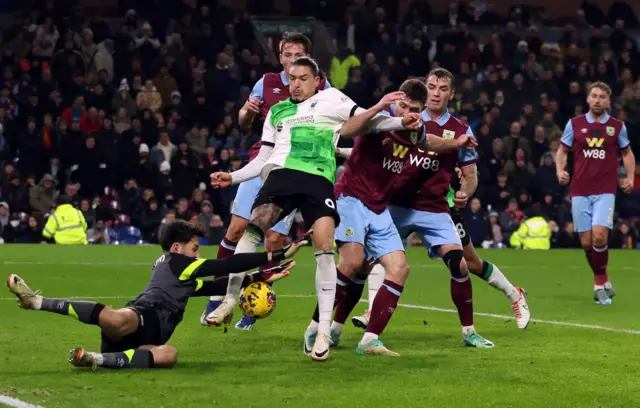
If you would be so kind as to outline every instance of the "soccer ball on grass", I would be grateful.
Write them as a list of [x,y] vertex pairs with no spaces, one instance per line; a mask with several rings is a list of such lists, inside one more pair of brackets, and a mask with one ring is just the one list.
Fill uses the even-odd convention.
[[240,297],[240,307],[245,315],[258,319],[267,317],[272,313],[276,306],[276,295],[271,286],[263,282],[256,282],[246,287],[243,291]]

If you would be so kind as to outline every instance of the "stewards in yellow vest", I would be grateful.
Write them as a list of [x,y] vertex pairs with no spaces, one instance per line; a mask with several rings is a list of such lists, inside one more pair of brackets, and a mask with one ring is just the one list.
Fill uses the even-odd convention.
[[528,218],[521,224],[517,231],[512,234],[510,238],[510,245],[515,248],[522,249],[550,250],[551,235],[551,231],[547,220],[540,216],[540,211],[538,206],[533,206],[527,213]]
[[348,82],[350,69],[355,67],[359,67],[361,64],[360,60],[345,47],[341,51],[339,55],[333,57],[331,63],[329,74],[332,86],[340,90],[344,89]]
[[43,232],[43,236],[48,239],[54,239],[57,244],[87,244],[86,234],[87,224],[83,214],[71,204],[71,200],[66,196],[60,196],[57,201],[59,203],[53,214],[50,215],[44,228]]

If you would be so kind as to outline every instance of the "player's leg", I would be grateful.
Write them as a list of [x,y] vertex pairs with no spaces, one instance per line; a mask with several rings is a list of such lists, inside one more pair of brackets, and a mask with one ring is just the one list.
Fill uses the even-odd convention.
[[[267,231],[294,209],[291,205],[293,191],[295,187],[284,170],[275,170],[270,173],[266,181],[260,190],[254,202],[249,224],[236,248],[236,253],[255,253],[258,245],[263,239]],[[226,295],[222,303],[206,317],[206,321],[210,324],[218,326],[231,321],[234,307],[237,303],[243,280],[246,272],[229,274],[229,281]]]
[[[608,254],[607,241],[608,231],[606,227],[610,218],[612,223],[613,206],[611,207],[611,216],[608,217],[606,204],[614,205],[613,200],[609,203],[601,202],[597,212],[595,205],[599,196],[589,196],[585,197],[572,197],[572,210],[574,223],[579,234],[580,240],[593,273],[594,277],[594,293],[593,297],[596,303],[604,305],[611,304],[611,299],[605,288],[605,283],[609,281],[606,271],[606,267],[608,260]],[[595,232],[598,235],[597,242]]]
[[[364,247],[368,226],[368,221],[363,211],[363,206],[361,202],[353,197],[340,196],[336,202],[338,214],[343,221],[336,227],[334,239],[337,244],[339,255],[339,263],[336,272],[337,276],[335,290],[334,308],[339,304],[351,285],[357,285],[352,279],[356,274],[365,257]],[[303,351],[309,356],[318,331],[319,317],[319,308],[317,304],[310,324],[305,332]],[[331,328],[332,346],[336,346],[339,341],[341,330],[341,325],[334,322]]]
[[388,324],[397,306],[409,273],[409,267],[403,250],[390,253],[379,259],[380,264],[385,268],[385,278],[382,285],[375,298],[371,312],[371,317],[366,330],[356,349],[356,353],[360,355],[376,355],[399,356],[399,354],[387,349],[379,339],[379,337]]
[[[330,329],[331,317],[335,300],[336,290],[337,271],[334,256],[333,243],[336,222],[334,218],[329,216],[324,216],[317,219],[313,224],[313,234],[312,239],[314,247],[314,253],[316,261],[316,271],[315,280],[316,292],[318,303],[318,322],[317,335],[311,353],[311,359],[318,361],[323,361],[328,358],[331,341]],[[303,209],[303,218],[307,219]]]
[[452,212],[452,218],[463,247],[463,255],[470,273],[479,277],[496,289],[504,293],[511,303],[512,309],[516,317],[517,327],[523,329],[527,327],[530,319],[530,313],[528,307],[526,296],[526,292],[521,288],[515,288],[497,266],[488,261],[481,259],[476,251],[468,233],[463,213],[455,208]]
[[599,278],[596,283],[597,289],[601,289],[599,283],[602,283],[602,287],[609,299],[609,303],[615,295],[615,292],[609,278],[607,270],[609,257],[608,244],[609,231],[613,228],[613,214],[615,206],[615,194],[602,194],[593,197],[592,244],[593,242],[593,251],[591,256],[592,266],[595,276]]
[[355,351],[359,354],[388,355],[397,356],[398,354],[387,349],[378,338],[389,322],[397,305],[409,273],[409,266],[407,262],[402,239],[393,221],[389,209],[381,214],[372,214],[371,228],[366,247],[367,255],[380,262],[385,271],[385,278],[375,297],[371,311],[371,317],[363,337]]
[[[253,203],[263,183],[259,177],[239,184],[238,190],[231,207],[231,217],[229,225],[224,238],[219,245],[216,259],[224,259],[232,256],[235,252],[237,245],[245,231],[249,223]],[[200,318],[200,323],[205,326],[209,326],[205,317],[218,307],[225,297],[220,296],[211,296]]]
[[375,297],[384,280],[385,274],[384,268],[381,264],[377,263],[370,265],[367,262],[367,265],[363,265],[363,269],[365,266],[371,271],[367,274],[368,298],[368,307],[364,314],[359,316],[354,316],[351,320],[354,326],[362,329],[366,329],[370,320],[371,310]]
[[[283,247],[284,239],[288,235],[296,212],[294,211],[280,221],[266,233],[264,244],[265,251],[274,251]],[[255,323],[256,319],[247,315],[243,315],[243,317],[236,323],[235,328],[239,330],[243,330],[247,331],[252,330],[253,326]],[[277,266],[281,263],[277,262],[270,262],[260,267],[261,271]]]
[[138,315],[130,309],[113,309],[98,302],[49,298],[44,297],[30,288],[23,279],[17,275],[13,274],[8,277],[7,285],[10,291],[18,297],[20,307],[24,309],[46,311],[62,315],[70,316],[83,323],[101,327],[103,332],[115,337],[125,336],[135,331],[138,326]]
[[[333,308],[340,304],[342,300],[346,295],[349,286],[355,285],[351,278],[357,273],[359,267],[358,262],[362,263],[364,259],[364,247],[358,242],[347,242],[341,241],[339,244],[339,262],[336,270],[335,293]],[[304,345],[303,350],[306,355],[310,355],[319,329],[320,311],[319,304],[317,304],[313,314],[312,319],[304,334]],[[342,328],[344,321],[338,323],[334,320],[331,324],[330,330],[331,338],[331,346],[337,346],[342,332]],[[342,237],[339,226],[335,234],[337,239]],[[356,235],[364,237],[364,231],[361,233],[352,235],[351,239],[357,239]]]
[[177,351],[175,347],[168,345],[146,345],[134,348],[123,351],[105,352],[100,353],[87,351],[82,348],[71,349],[69,361],[72,365],[79,367],[91,367],[95,370],[99,367],[117,369],[144,368],[172,368],[177,362]]

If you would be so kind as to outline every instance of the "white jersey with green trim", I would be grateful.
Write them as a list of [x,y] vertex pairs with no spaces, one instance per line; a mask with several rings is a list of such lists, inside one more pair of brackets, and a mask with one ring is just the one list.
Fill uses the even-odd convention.
[[335,150],[339,137],[339,131],[345,122],[354,115],[365,111],[340,91],[334,88],[330,88],[316,94],[302,102],[295,102],[290,98],[275,105],[270,109],[264,123],[262,139],[263,145],[273,146],[272,154],[266,163],[265,169],[277,167],[292,169],[324,177],[334,184],[336,167]]

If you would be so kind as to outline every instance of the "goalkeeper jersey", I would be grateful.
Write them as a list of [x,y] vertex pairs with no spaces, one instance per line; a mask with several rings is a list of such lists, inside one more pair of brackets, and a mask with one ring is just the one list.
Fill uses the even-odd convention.
[[330,88],[314,95],[310,98],[302,102],[297,102],[289,98],[272,106],[267,115],[263,129],[262,141],[265,146],[273,146],[272,153],[266,164],[299,171],[327,178],[330,182],[334,183],[336,167],[335,150],[339,137],[338,132],[346,120],[353,115],[365,111],[354,103],[351,99],[335,88]]

